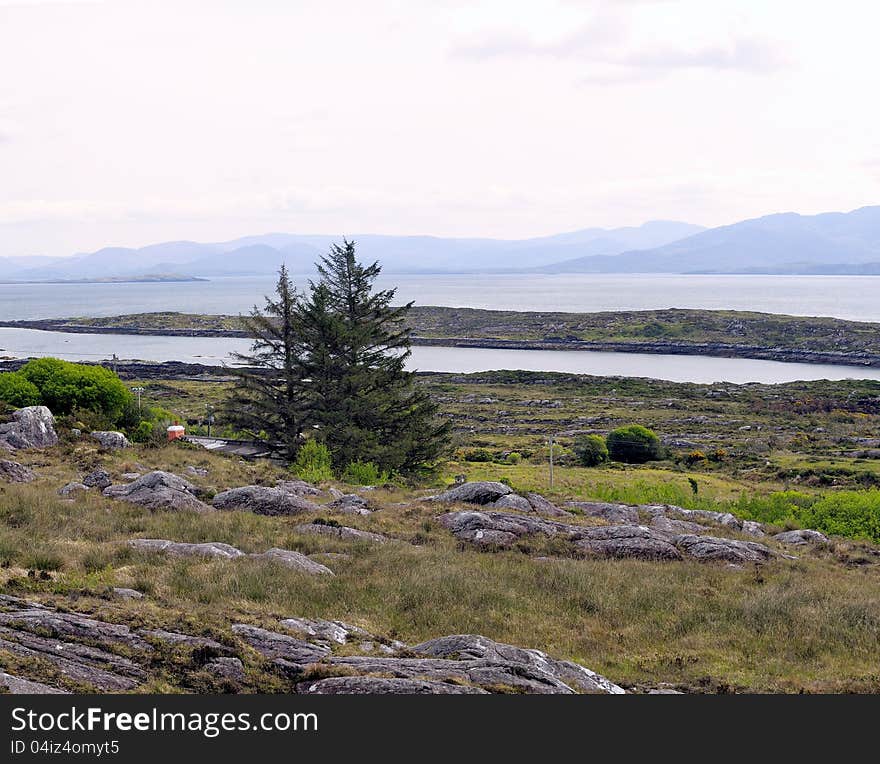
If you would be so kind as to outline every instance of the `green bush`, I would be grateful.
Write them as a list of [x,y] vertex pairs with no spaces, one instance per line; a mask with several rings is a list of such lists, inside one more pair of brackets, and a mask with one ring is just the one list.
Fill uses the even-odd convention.
[[659,438],[654,432],[640,425],[634,424],[618,428],[609,433],[606,442],[611,459],[622,462],[637,464],[659,459],[662,455],[662,450]]
[[522,460],[522,455],[518,452],[512,452],[507,455],[506,460],[508,464],[514,465],[519,464]]
[[0,374],[0,400],[16,408],[39,405],[41,401],[40,392],[36,386],[18,372],[9,372]]
[[481,463],[482,462],[489,462],[493,461],[493,456],[491,452],[483,448],[479,448],[475,449],[471,449],[464,452],[463,457],[465,461]]
[[343,480],[348,483],[354,485],[374,486],[389,482],[390,477],[387,471],[382,471],[372,462],[366,462],[357,461],[349,463],[343,475]]
[[580,464],[586,467],[595,467],[609,461],[609,451],[604,439],[598,435],[590,434],[578,437],[574,443],[573,450],[577,457]]
[[130,437],[132,441],[140,443],[146,443],[152,440],[154,435],[154,424],[150,421],[142,420],[134,430],[130,432]]
[[296,460],[291,468],[297,476],[309,483],[319,483],[333,478],[331,451],[326,445],[314,439],[309,439],[298,451]]
[[132,400],[132,394],[115,373],[105,367],[72,363],[53,358],[43,358],[30,361],[18,372],[39,391],[41,402],[49,407],[55,415],[69,414],[75,409],[87,410],[101,414],[114,424],[120,420]]

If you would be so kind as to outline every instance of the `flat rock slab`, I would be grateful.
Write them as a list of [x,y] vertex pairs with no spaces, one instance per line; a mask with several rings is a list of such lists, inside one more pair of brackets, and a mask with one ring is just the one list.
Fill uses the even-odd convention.
[[325,646],[316,644],[287,635],[246,624],[234,624],[231,631],[264,657],[268,659],[285,661],[279,665],[286,668],[292,664],[303,666],[321,660],[330,654],[330,649]]
[[828,537],[818,531],[807,529],[800,529],[779,533],[773,536],[773,539],[779,542],[792,545],[821,544],[828,542]]
[[299,632],[308,639],[319,640],[343,645],[347,643],[350,637],[363,638],[372,638],[371,634],[360,628],[338,620],[310,619],[293,617],[279,621],[282,625],[291,630]]
[[277,481],[276,487],[289,493],[302,496],[318,496],[323,492],[313,485],[301,480]]
[[345,526],[316,523],[295,525],[293,529],[296,533],[325,536],[353,542],[360,541],[374,543],[384,543],[389,540],[386,536]]
[[253,485],[226,490],[215,495],[212,503],[214,508],[222,510],[232,510],[249,511],[257,514],[271,516],[285,516],[320,511],[321,507],[303,498],[298,494],[279,487],[270,487]]
[[108,497],[129,502],[153,510],[190,510],[202,513],[213,511],[213,508],[202,502],[198,497],[203,493],[201,489],[181,477],[165,471],[152,471],[126,485],[111,485],[103,490],[103,494]]
[[296,551],[277,548],[272,548],[263,553],[248,555],[252,559],[265,560],[273,562],[294,570],[312,575],[334,575],[330,568]]
[[602,518],[613,524],[625,524],[638,525],[640,521],[638,508],[634,506],[613,503],[599,502],[572,501],[565,504],[567,508],[575,510],[586,516]]
[[16,462],[7,460],[0,460],[0,481],[15,483],[24,483],[31,482],[36,479],[36,474],[29,468]]
[[9,612],[0,612],[0,625],[21,631],[27,631],[55,637],[82,639],[105,645],[123,645],[136,650],[151,651],[150,645],[124,625],[108,623],[81,614],[57,611],[42,607],[26,607]]
[[57,445],[58,437],[54,428],[55,420],[50,410],[44,406],[33,406],[16,410],[12,415],[13,421],[6,423],[0,424],[0,447],[10,451],[21,449],[42,449]]
[[0,671],[0,686],[4,687],[8,693],[13,694],[35,695],[50,694],[70,694],[69,692],[38,682],[28,680]]
[[465,634],[445,636],[424,642],[411,648],[413,652],[431,656],[444,658],[453,657],[457,658],[488,659],[506,662],[522,663],[539,669],[559,678],[583,692],[591,692],[615,694],[623,694],[624,690],[600,675],[574,662],[554,660],[540,650],[517,647],[503,643],[496,642],[481,635]]
[[159,539],[132,539],[127,542],[130,547],[139,551],[158,552],[177,557],[201,556],[206,557],[215,557],[225,559],[234,559],[245,556],[244,552],[230,545],[220,542],[188,543]]
[[143,630],[137,632],[144,637],[148,637],[170,646],[183,646],[194,649],[208,649],[220,655],[228,655],[233,652],[231,648],[207,637],[197,636],[161,629]]
[[709,531],[708,527],[689,521],[669,518],[664,515],[655,515],[652,519],[651,524],[651,528],[658,532],[668,536],[673,536],[689,534],[701,534]]
[[485,690],[477,687],[441,682],[410,679],[388,678],[356,676],[344,676],[299,683],[295,686],[297,694],[344,695],[391,695],[490,694]]
[[523,495],[528,501],[532,511],[542,515],[553,517],[561,517],[570,516],[571,513],[558,507],[540,494],[528,492]]
[[620,525],[622,526],[604,526],[585,529],[575,542],[575,548],[588,555],[621,559],[628,558],[655,560],[682,560],[681,553],[664,534],[652,529],[642,526]]
[[744,541],[701,535],[688,535],[675,536],[673,542],[677,548],[687,555],[701,561],[723,561],[736,564],[765,562],[775,557],[776,553],[761,543],[750,541]]

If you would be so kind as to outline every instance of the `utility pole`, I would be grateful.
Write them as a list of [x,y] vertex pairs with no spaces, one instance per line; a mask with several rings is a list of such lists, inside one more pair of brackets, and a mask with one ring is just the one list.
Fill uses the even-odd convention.
[[206,404],[206,410],[207,414],[206,418],[207,428],[207,434],[209,438],[211,435],[211,427],[214,422],[214,408],[211,404]]
[[548,439],[549,451],[549,466],[550,470],[549,477],[549,487],[552,491],[554,480],[554,472],[553,449],[555,440],[552,436]]
[[138,411],[140,412],[142,407],[141,402],[141,395],[145,392],[145,388],[141,387],[135,387],[131,390],[137,395],[137,399]]

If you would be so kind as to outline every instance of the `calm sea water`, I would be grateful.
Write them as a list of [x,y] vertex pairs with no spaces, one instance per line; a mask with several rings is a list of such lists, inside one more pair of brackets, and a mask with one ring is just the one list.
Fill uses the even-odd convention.
[[[462,373],[506,369],[512,370],[555,371],[585,374],[651,378],[685,382],[711,383],[723,381],[737,383],[754,382],[775,383],[798,380],[859,378],[880,380],[880,369],[696,356],[569,351],[547,351],[426,347],[415,347],[410,362],[410,368],[425,371],[458,372]],[[21,357],[50,355],[71,360],[107,361],[114,352],[121,359],[157,361],[175,360],[213,365],[230,364],[229,352],[247,350],[250,341],[240,338],[206,338],[73,334],[18,329],[0,328],[0,356]]]
[[[644,274],[432,275],[391,275],[383,277],[383,287],[397,287],[400,302],[414,300],[416,304],[526,311],[549,310],[576,312],[685,308],[749,310],[810,316],[826,316],[865,321],[880,321],[880,277],[822,276],[695,276]],[[0,284],[0,320],[116,315],[124,313],[174,310],[190,312],[236,314],[247,311],[273,289],[273,277],[229,277],[200,282],[108,284]],[[305,286],[307,276],[297,276],[296,281]]]

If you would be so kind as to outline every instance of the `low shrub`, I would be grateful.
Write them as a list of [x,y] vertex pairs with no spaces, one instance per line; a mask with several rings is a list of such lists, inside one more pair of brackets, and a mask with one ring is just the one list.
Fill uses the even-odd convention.
[[333,479],[332,460],[329,448],[324,444],[314,439],[309,439],[298,451],[296,460],[292,466],[293,472],[299,477],[309,483],[318,483]]
[[576,455],[581,466],[588,467],[595,467],[609,461],[609,451],[604,439],[600,435],[590,434],[578,437],[574,444],[573,450]]
[[345,482],[355,485],[375,486],[389,482],[390,477],[388,472],[380,470],[373,462],[354,461],[348,464],[342,477]]

